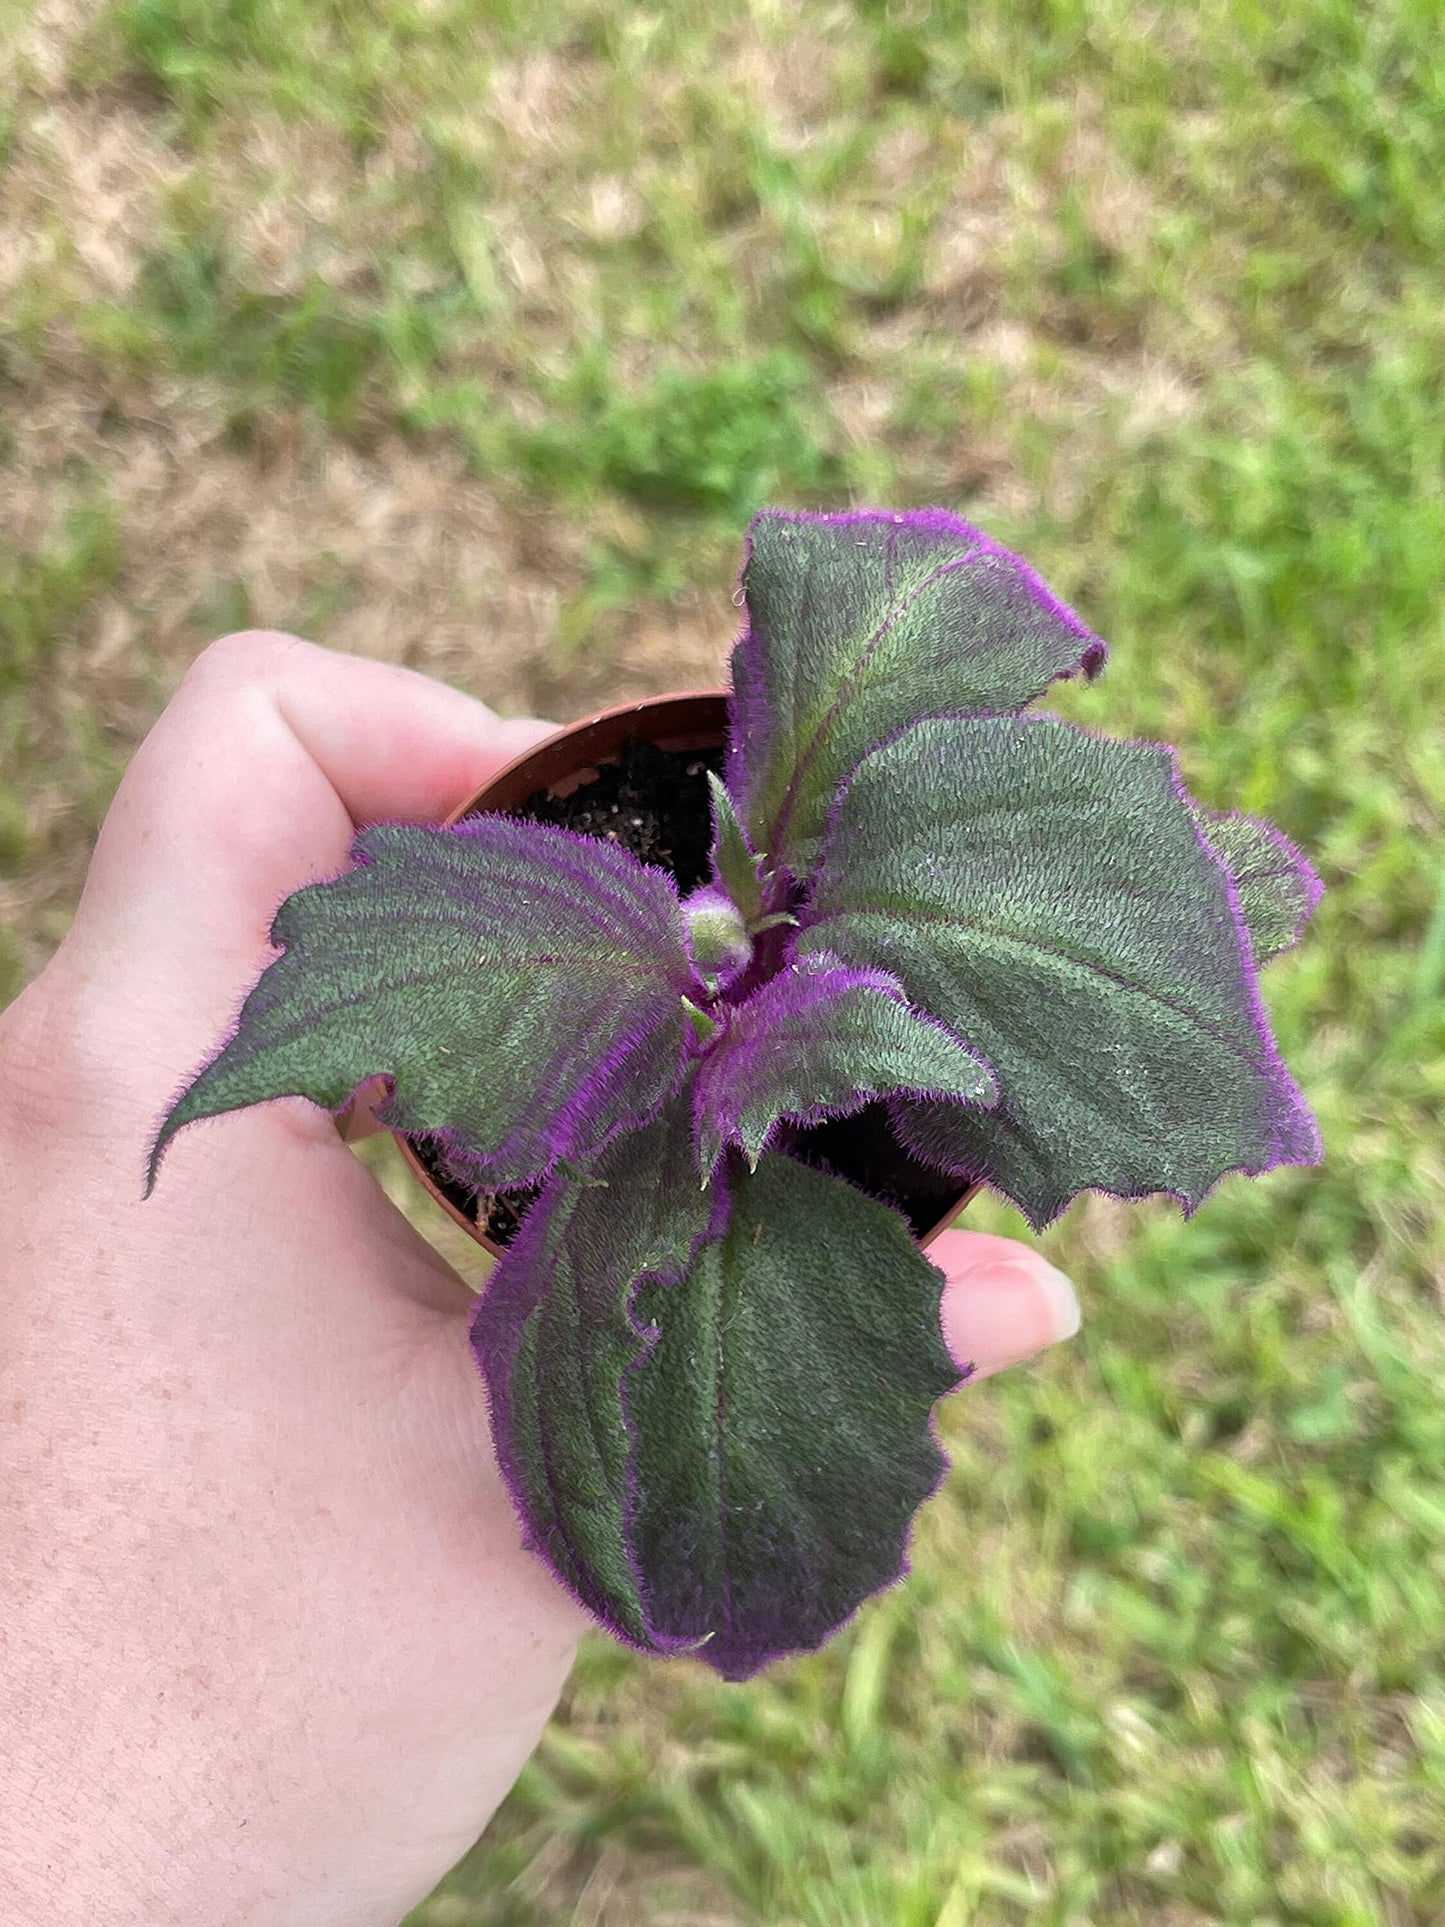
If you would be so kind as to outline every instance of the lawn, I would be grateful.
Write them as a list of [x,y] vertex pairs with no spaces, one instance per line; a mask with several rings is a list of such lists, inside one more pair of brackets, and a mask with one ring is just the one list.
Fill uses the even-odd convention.
[[[1200,799],[1268,813],[1315,856],[1329,889],[1310,938],[1267,981],[1280,1038],[1323,1122],[1325,1165],[1222,1186],[1196,1217],[1086,1199],[1044,1241],[1080,1286],[1086,1327],[1060,1354],[958,1397],[944,1418],[955,1471],[922,1517],[912,1573],[825,1652],[739,1688],[591,1640],[544,1746],[482,1844],[413,1917],[414,1927],[1206,1927],[1422,1927],[1445,1919],[1445,971],[1445,42],[1437,0],[828,0],[653,0],[0,0],[0,1003],[64,934],[99,817],[127,757],[191,657],[216,633],[259,622],[430,670],[513,710],[571,716],[625,694],[716,681],[738,617],[731,596],[744,521],[761,502],[946,504],[1025,551],[1115,646],[1109,675],[1054,706],[1117,733],[1174,739]],[[985,1204],[968,1222],[1021,1232],[1008,1208]]]

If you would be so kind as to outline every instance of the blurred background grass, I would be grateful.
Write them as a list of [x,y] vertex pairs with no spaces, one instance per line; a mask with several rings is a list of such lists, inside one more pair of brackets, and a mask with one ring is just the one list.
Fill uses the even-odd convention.
[[[1445,1416],[1442,1411],[1445,680],[1445,38],[1437,0],[732,0],[626,8],[585,0],[0,0],[0,1002],[40,965],[66,928],[98,819],[128,755],[194,653],[225,629],[264,623],[417,665],[512,709],[568,716],[629,693],[716,681],[738,617],[731,596],[743,522],[761,502],[948,504],[1024,550],[1115,646],[1111,674],[1056,706],[1113,731],[1174,738],[1198,796],[1271,814],[1317,858],[1330,889],[1310,940],[1267,984],[1283,1043],[1323,1119],[1325,1167],[1225,1185],[1198,1217],[1086,1200],[1045,1241],[1081,1285],[1086,1330],[1063,1354],[960,1397],[945,1418],[956,1470],[921,1520],[913,1575],[824,1653],[741,1689],[592,1642],[546,1743],[481,1847],[414,1916],[418,1927],[767,1923],[809,1927],[1439,1923],[1445,1914]],[[988,1205],[969,1221],[1018,1232],[1010,1212]]]

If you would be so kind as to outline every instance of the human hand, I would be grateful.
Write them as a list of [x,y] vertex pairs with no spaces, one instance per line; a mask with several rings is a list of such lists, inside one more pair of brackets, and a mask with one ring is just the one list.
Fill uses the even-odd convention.
[[[63,1927],[392,1927],[475,1839],[532,1749],[561,1689],[585,1618],[522,1543],[488,1443],[485,1400],[466,1337],[471,1294],[385,1197],[321,1110],[289,1099],[185,1132],[151,1201],[140,1201],[144,1150],[167,1103],[224,1031],[268,955],[267,928],[284,895],[343,868],[355,828],[379,820],[435,821],[550,726],[500,720],[471,699],[406,671],[331,654],[281,634],[242,634],[199,658],[127,773],[103,828],[74,925],[51,964],[0,1020],[0,1887],[11,1919]],[[954,1230],[930,1250],[950,1276],[942,1311],[951,1348],[984,1375],[1074,1331],[1078,1314],[1068,1283],[1025,1246]]]

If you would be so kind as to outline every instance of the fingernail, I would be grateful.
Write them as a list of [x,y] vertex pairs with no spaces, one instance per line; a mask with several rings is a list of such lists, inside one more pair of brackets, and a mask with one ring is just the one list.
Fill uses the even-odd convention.
[[1037,1276],[1047,1302],[1053,1329],[1050,1343],[1062,1342],[1076,1335],[1081,1326],[1081,1308],[1075,1289],[1070,1279],[1054,1266],[1041,1259],[1037,1259]]
[[[1073,1337],[1081,1327],[1081,1308],[1070,1279],[1035,1252],[1007,1267],[1025,1295],[1024,1305],[1012,1309],[1012,1344],[1000,1345],[996,1356],[979,1358],[977,1376],[985,1376],[1037,1356],[1042,1350]],[[1004,1281],[996,1275],[995,1285]]]

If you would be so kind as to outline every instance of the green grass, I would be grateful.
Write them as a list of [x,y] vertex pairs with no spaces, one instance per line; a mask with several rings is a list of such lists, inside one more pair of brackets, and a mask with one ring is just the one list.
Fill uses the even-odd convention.
[[[0,913],[5,910],[4,887],[8,879],[21,882],[50,857],[52,837],[32,833],[32,799],[46,781],[66,783],[71,808],[82,821],[70,828],[93,834],[119,769],[97,736],[97,719],[69,708],[56,677],[65,644],[85,612],[116,583],[121,564],[119,532],[107,501],[91,487],[83,487],[56,501],[45,533],[37,544],[21,545],[0,535]],[[35,932],[0,914],[0,1006],[9,1001],[26,979],[35,953],[26,938],[56,938],[64,924]]]
[[[683,619],[692,590],[726,594],[744,519],[761,500],[946,502],[1023,548],[1115,644],[1111,674],[1058,706],[1108,730],[1174,739],[1200,797],[1271,814],[1315,855],[1330,887],[1310,940],[1267,980],[1282,1042],[1322,1116],[1324,1167],[1228,1185],[1195,1217],[1086,1202],[1046,1242],[1081,1285],[1086,1329],[1067,1353],[959,1399],[946,1418],[956,1471],[921,1523],[913,1575],[821,1655],[732,1689],[683,1664],[646,1667],[599,1639],[586,1648],[561,1716],[486,1840],[415,1918],[419,1927],[722,1920],[808,1927],[1426,1926],[1445,1917],[1445,1424],[1441,1409],[1445,1086],[1445,599],[1445,45],[1434,0],[1204,0],[1184,10],[1125,0],[874,0],[622,10],[598,4],[111,0],[68,55],[97,117],[122,100],[174,168],[125,293],[95,285],[65,234],[28,269],[0,336],[0,373],[22,405],[70,380],[122,418],[200,408],[260,465],[284,428],[332,451],[393,437],[464,460],[532,543],[567,556],[552,677],[559,699],[631,632]],[[115,588],[146,607],[114,523],[90,510],[0,554],[1,858],[23,885],[82,848],[89,806],[38,844],[15,815],[15,785],[104,789],[117,747],[98,716],[57,720],[52,683],[83,654],[93,599]],[[39,81],[0,87],[0,126],[11,161],[41,147]],[[326,186],[279,259],[253,209],[293,201]],[[193,637],[246,616],[246,588],[221,567]],[[307,612],[322,636],[349,594],[343,580]],[[53,941],[16,901],[28,960]],[[1022,1231],[993,1204],[970,1221]]]

